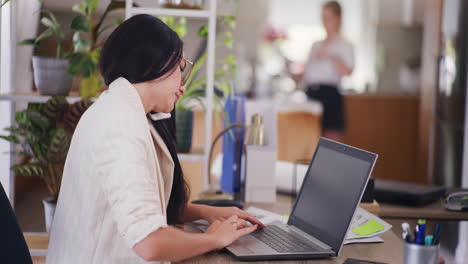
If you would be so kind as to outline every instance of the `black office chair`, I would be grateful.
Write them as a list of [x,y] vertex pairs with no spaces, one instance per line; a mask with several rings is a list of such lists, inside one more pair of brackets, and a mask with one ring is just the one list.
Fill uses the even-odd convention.
[[29,250],[13,210],[1,183],[0,184],[0,263],[11,264],[32,264],[32,261]]

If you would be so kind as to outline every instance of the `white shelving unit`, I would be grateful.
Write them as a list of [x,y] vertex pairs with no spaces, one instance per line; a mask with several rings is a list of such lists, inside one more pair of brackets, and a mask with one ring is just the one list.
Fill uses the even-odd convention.
[[146,14],[158,16],[170,16],[183,17],[204,18],[209,19],[211,13],[207,10],[190,10],[180,9],[158,8],[153,8],[135,7],[131,7],[126,15],[127,18],[132,15],[142,14]]
[[[9,101],[17,103],[18,102],[31,102],[44,103],[48,101],[46,100],[49,100],[51,96],[40,95],[38,92],[32,92],[30,93],[8,93],[0,94],[0,101]],[[76,95],[71,95],[67,96],[67,98],[68,103],[73,103],[78,101],[82,99],[83,98]]]
[[207,59],[207,77],[206,98],[205,121],[205,146],[203,151],[193,151],[196,153],[188,154],[179,154],[179,159],[187,161],[203,161],[204,164],[203,169],[204,181],[203,185],[205,189],[208,187],[208,158],[212,136],[213,100],[214,91],[213,90],[214,85],[215,59],[215,54],[216,48],[215,43],[216,33],[217,0],[208,0],[208,8],[204,10],[194,10],[174,9],[162,8],[158,7],[154,8],[150,7],[133,7],[134,1],[132,0],[126,0],[126,8],[125,13],[127,19],[138,14],[148,14],[156,16],[163,16],[186,17],[205,19],[208,19],[208,28]]

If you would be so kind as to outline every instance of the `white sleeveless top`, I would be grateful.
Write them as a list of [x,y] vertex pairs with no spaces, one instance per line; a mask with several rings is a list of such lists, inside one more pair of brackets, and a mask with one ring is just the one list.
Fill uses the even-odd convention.
[[[305,85],[316,84],[327,84],[336,86],[340,86],[342,75],[337,71],[330,58],[325,57],[319,59],[314,56],[321,48],[325,44],[324,40],[313,43],[306,66],[304,80]],[[354,53],[352,44],[347,41],[338,35],[327,44],[327,54],[340,58],[347,67],[354,68]]]

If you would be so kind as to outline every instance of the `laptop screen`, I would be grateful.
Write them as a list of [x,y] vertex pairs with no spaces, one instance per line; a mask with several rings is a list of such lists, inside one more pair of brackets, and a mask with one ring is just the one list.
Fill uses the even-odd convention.
[[340,249],[356,207],[360,200],[377,155],[335,142],[324,139],[320,139],[304,180],[290,218],[288,224],[297,227],[332,247],[337,254]]

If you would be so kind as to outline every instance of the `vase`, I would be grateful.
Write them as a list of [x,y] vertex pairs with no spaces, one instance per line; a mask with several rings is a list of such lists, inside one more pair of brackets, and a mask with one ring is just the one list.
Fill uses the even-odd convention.
[[52,198],[48,198],[43,200],[44,210],[45,220],[46,230],[49,234],[56,208],[56,201],[52,201],[54,200]]
[[34,81],[35,85],[40,93],[40,94],[45,95],[60,95],[67,96],[72,88],[72,75],[68,73],[67,69],[69,62],[67,59],[51,58],[47,57],[33,56],[32,63],[33,63]]
[[188,9],[196,9],[200,10],[204,8],[204,0],[160,0],[159,2],[160,6],[164,7],[165,8],[169,8]]
[[177,144],[178,152],[183,153],[190,152],[192,143],[193,125],[193,119],[194,113],[190,110],[180,110],[176,112],[176,132]]

